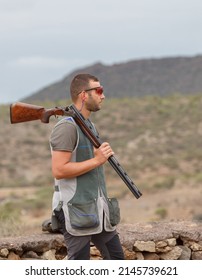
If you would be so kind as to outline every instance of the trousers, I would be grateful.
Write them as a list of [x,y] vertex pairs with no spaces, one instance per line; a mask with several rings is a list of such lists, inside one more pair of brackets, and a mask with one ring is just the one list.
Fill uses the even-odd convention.
[[97,234],[82,236],[74,236],[67,232],[65,225],[65,219],[64,214],[62,209],[59,211],[55,211],[55,214],[60,223],[61,227],[61,231],[64,237],[66,248],[67,246],[67,254],[68,260],[90,260],[90,251],[91,243],[93,243],[100,252],[103,260],[124,260],[124,255],[123,251],[117,231],[115,230],[111,232],[106,232],[103,226],[103,230],[101,233]]

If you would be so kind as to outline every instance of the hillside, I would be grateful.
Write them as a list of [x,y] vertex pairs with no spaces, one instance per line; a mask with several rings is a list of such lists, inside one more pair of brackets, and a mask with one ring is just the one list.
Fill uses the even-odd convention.
[[194,57],[177,57],[154,59],[149,59],[135,60],[109,66],[98,63],[84,68],[78,69],[65,77],[61,80],[54,83],[23,99],[23,101],[28,102],[38,100],[42,101],[47,100],[55,101],[61,99],[69,98],[69,88],[71,79],[76,73],[87,72],[98,76],[105,89],[105,93],[107,97],[129,97],[151,95],[158,95],[163,96],[175,93],[189,94],[193,94],[202,92],[202,56],[196,56]]
[[[202,127],[202,94],[197,95],[175,95],[164,97],[152,96],[140,98],[131,98],[109,99],[105,101],[101,111],[92,116],[92,120],[96,123],[101,139],[109,141],[118,160],[143,194],[138,200],[132,195],[126,186],[108,163],[105,165],[107,182],[110,196],[117,196],[120,201],[123,222],[149,221],[181,219],[189,220],[194,219],[202,220],[201,200],[202,194],[202,151],[201,147]],[[9,111],[7,106],[0,106],[0,134],[1,156],[0,165],[1,169],[0,178],[1,183],[0,190],[0,230],[6,230],[6,224],[11,220],[12,228],[19,219],[30,226],[35,224],[40,225],[42,220],[50,216],[51,198],[53,190],[53,180],[51,172],[50,153],[48,141],[51,130],[57,119],[53,118],[49,124],[44,124],[38,121],[16,124],[9,124]],[[56,106],[54,102],[45,102],[44,107],[49,108]],[[62,100],[57,105],[65,105]]]

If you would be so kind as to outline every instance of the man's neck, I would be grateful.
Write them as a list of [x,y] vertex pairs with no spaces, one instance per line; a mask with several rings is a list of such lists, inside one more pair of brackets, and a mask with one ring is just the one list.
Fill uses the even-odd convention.
[[91,113],[91,112],[86,109],[83,104],[77,104],[75,103],[74,105],[77,109],[83,116],[86,120],[87,119],[90,117]]

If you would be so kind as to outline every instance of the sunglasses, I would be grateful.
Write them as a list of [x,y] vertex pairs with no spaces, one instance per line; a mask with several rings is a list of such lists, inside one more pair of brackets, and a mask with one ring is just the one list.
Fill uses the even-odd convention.
[[102,95],[104,91],[103,86],[99,86],[99,87],[92,88],[84,90],[84,91],[88,92],[87,91],[95,90],[96,94],[100,95],[101,96]]

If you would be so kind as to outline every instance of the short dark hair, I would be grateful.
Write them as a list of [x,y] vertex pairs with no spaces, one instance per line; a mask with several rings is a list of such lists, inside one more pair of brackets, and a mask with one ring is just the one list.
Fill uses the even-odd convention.
[[90,80],[91,81],[98,81],[100,80],[96,77],[90,74],[77,74],[73,79],[70,86],[70,91],[72,100],[74,101],[76,100],[79,93],[86,89],[88,89]]

